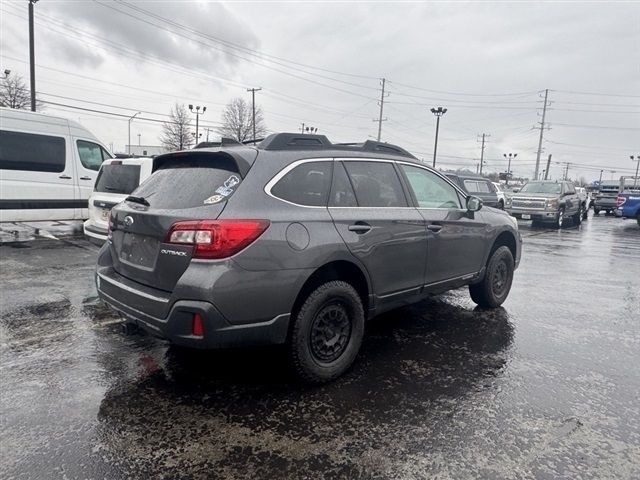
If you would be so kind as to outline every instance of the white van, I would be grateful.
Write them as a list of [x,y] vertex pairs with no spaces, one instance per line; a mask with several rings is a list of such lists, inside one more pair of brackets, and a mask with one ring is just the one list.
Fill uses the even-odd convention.
[[0,222],[16,222],[83,219],[88,217],[88,199],[91,194],[101,163],[112,156],[93,134],[76,122],[62,118],[34,112],[4,108],[0,108]]
[[89,218],[85,221],[83,226],[86,237],[93,243],[102,244],[107,239],[107,225],[109,213],[112,207],[124,200],[142,182],[151,175],[153,167],[153,157],[137,157],[136,158],[114,159],[108,159],[104,161],[100,169],[93,193],[89,199]]

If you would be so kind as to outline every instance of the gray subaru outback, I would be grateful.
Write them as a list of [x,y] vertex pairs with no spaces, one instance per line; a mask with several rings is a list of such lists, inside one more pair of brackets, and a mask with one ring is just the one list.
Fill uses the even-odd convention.
[[368,141],[362,144],[333,144],[323,135],[273,134],[254,147],[224,139],[218,146],[166,154],[155,158],[152,176],[110,212],[108,240],[99,253],[96,275],[97,291],[104,302],[143,329],[182,347],[219,348],[285,343],[295,372],[306,382],[324,382],[339,376],[353,363],[362,342],[366,320],[385,311],[418,301],[428,295],[468,285],[472,300],[482,307],[497,307],[506,300],[522,250],[516,220],[500,210],[482,206],[482,200],[467,194],[443,175],[417,161],[409,152],[390,144]]

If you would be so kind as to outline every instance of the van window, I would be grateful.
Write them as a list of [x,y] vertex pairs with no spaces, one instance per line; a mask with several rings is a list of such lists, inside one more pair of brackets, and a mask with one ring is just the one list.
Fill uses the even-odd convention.
[[271,193],[275,196],[286,201],[300,205],[309,206],[326,206],[331,183],[331,170],[333,162],[327,161],[320,162],[306,162],[299,165],[294,168],[282,177],[271,189]]
[[0,130],[0,169],[30,171],[62,173],[65,169],[65,139],[61,137]]
[[82,140],[78,140],[77,143],[78,151],[81,162],[84,167],[88,169],[98,171],[103,161],[112,157],[99,145],[92,142]]
[[359,207],[407,207],[408,204],[399,179],[392,163],[386,162],[349,161],[344,163],[345,167],[353,185]]
[[94,191],[98,192],[107,193],[129,194],[139,185],[140,177],[140,165],[105,164],[101,168],[97,178]]

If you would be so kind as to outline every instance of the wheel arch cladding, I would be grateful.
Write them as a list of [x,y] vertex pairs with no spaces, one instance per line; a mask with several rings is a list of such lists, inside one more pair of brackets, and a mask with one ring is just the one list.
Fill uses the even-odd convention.
[[319,286],[329,281],[338,280],[345,281],[354,287],[361,299],[365,313],[369,306],[369,301],[368,297],[370,292],[369,283],[363,271],[356,264],[343,260],[338,260],[330,262],[315,270],[305,282],[297,294],[292,311],[292,315],[296,315],[307,297],[312,292]]
[[502,246],[507,246],[511,252],[514,259],[516,259],[517,249],[517,245],[515,237],[513,233],[509,231],[503,231],[498,235],[493,244],[490,252],[488,258],[491,258],[491,256],[496,250]]

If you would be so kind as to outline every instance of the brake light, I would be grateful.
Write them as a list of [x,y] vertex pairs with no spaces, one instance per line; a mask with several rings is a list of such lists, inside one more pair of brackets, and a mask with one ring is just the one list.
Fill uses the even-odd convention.
[[270,223],[268,220],[201,220],[197,221],[182,221],[173,223],[164,242],[169,243],[194,246],[193,258],[212,259],[226,258],[237,253],[255,241],[268,227]]
[[620,196],[618,196],[616,200],[616,203],[618,208],[622,206],[626,201],[627,200],[626,197]]
[[203,337],[204,335],[204,323],[201,314],[197,313],[196,312],[193,316],[192,321],[192,335],[194,336]]

